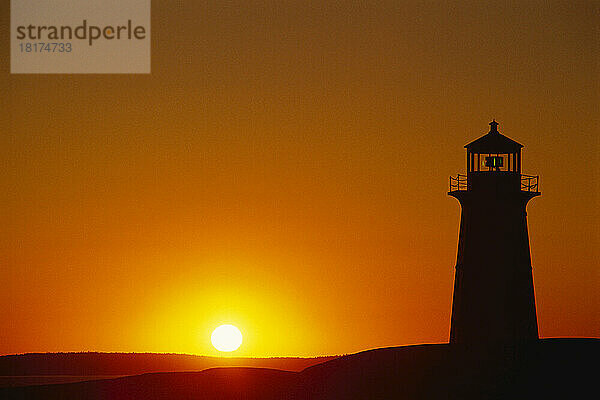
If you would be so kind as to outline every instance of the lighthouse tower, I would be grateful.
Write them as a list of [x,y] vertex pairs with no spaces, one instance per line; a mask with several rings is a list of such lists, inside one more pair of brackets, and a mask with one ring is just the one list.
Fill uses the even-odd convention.
[[522,145],[498,132],[498,124],[495,120],[490,123],[490,132],[467,145],[467,174],[450,178],[450,195],[459,200],[462,209],[453,298],[450,339],[450,344],[472,347],[506,345],[513,346],[538,339],[538,332],[526,214],[526,206],[530,199],[540,195],[537,176],[522,175],[521,170],[521,157]]

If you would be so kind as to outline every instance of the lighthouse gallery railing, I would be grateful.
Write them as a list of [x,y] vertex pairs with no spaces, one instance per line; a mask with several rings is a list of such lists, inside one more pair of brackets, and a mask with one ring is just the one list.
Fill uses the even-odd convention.
[[528,175],[522,174],[521,177],[521,189],[522,191],[533,192],[538,192],[539,190],[539,176]]
[[[532,192],[539,192],[539,176],[521,174],[521,191]],[[455,177],[450,176],[450,191],[466,191],[468,187],[467,180],[467,175],[457,174],[457,176]]]
[[450,176],[450,191],[466,191],[467,189],[467,175],[458,174],[457,177],[454,177]]

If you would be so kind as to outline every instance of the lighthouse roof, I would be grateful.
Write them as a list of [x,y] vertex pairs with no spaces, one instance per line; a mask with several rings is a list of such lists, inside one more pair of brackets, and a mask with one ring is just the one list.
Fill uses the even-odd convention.
[[498,132],[498,124],[494,119],[490,124],[490,130],[487,134],[464,146],[466,148],[471,152],[478,153],[510,153],[517,152],[524,146],[519,143]]

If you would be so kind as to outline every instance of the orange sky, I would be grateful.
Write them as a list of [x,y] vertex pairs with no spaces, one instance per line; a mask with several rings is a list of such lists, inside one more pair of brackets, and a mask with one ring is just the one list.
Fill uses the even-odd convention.
[[487,132],[490,119],[497,118],[502,133],[524,144],[523,173],[539,174],[542,196],[530,202],[528,213],[540,336],[600,336],[600,280],[598,78],[598,2],[527,1],[515,6],[468,0],[451,5],[417,2],[337,2],[331,5],[241,1],[232,3],[186,1],[152,3],[152,75],[9,75],[8,2],[2,2],[0,60],[0,217],[3,228],[0,232],[0,354],[53,351],[139,351],[217,354],[210,344],[210,330],[222,323],[235,323],[244,333],[244,345],[233,355],[252,356],[342,354],[374,347],[448,341],[460,208],[448,194],[448,176],[465,170],[464,144]]

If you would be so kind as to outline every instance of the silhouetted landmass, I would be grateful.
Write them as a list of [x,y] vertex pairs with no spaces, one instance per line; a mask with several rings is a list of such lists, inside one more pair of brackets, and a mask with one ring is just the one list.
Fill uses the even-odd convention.
[[130,400],[213,399],[350,399],[544,399],[560,398],[571,399],[587,398],[597,392],[596,364],[600,354],[600,339],[547,339],[513,351],[500,351],[496,353],[462,352],[446,344],[411,346],[371,350],[338,358],[307,368],[299,373],[257,368],[216,368],[200,372],[158,373],[79,383],[0,389],[0,399],[126,399]]
[[86,352],[84,353],[37,353],[18,355],[0,356],[0,387],[35,385],[54,383],[65,383],[86,380],[112,378],[128,375],[135,375],[153,372],[201,371],[209,368],[220,367],[255,367],[277,369],[289,371],[300,371],[307,367],[335,358],[331,357],[300,358],[292,357],[260,358],[234,358],[212,357],[178,354],[136,353],[108,353]]
[[[499,351],[495,353],[463,352],[447,344],[414,346],[372,350],[341,358],[308,368],[302,372],[301,387],[295,394],[298,399],[389,399],[521,399],[584,398],[583,394],[596,390],[594,361],[600,356],[600,339],[546,339],[518,350],[518,356],[511,352]],[[564,397],[555,397],[562,393]]]
[[295,384],[297,373],[270,369],[256,368],[243,368],[232,367],[228,368],[211,369],[200,372],[181,372],[145,374],[109,380],[98,380],[66,384],[21,387],[0,389],[0,399],[78,399],[127,400],[172,399],[176,400],[195,399],[251,399],[262,400],[286,398],[287,391]]
[[0,388],[40,385],[59,384],[95,380],[118,378],[125,375],[91,375],[87,376],[73,375],[38,375],[12,376],[0,376]]
[[253,358],[237,357],[212,357],[181,354],[141,353],[113,353],[83,352],[81,353],[32,353],[20,355],[14,355],[0,356],[0,375],[128,375],[152,372],[168,372],[201,370],[221,366],[236,366],[281,369],[291,371],[300,371],[309,366],[321,363],[337,357],[333,356],[307,358],[293,357]]

